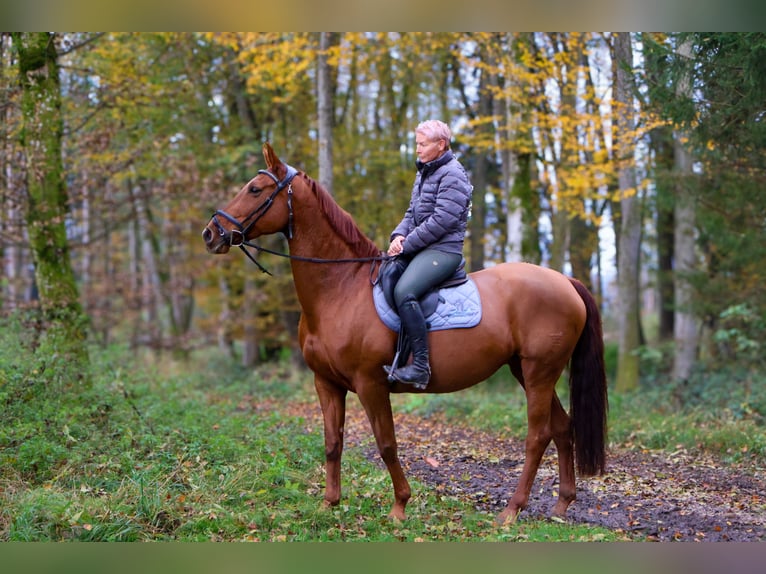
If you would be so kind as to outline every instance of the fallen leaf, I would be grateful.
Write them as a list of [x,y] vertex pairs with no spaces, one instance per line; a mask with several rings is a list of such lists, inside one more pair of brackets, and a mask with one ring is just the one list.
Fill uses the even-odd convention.
[[439,462],[433,458],[431,457],[424,457],[425,462],[434,468],[438,468],[439,466]]

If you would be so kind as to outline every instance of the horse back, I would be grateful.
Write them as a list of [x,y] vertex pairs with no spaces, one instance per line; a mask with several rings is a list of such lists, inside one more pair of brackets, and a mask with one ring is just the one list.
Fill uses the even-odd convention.
[[555,270],[527,263],[506,263],[469,274],[478,286],[484,309],[495,317],[491,329],[498,329],[497,321],[506,321],[516,347],[527,345],[526,353],[532,352],[531,346],[536,346],[540,352],[545,352],[545,342],[554,339],[573,347],[580,335],[585,324],[586,316],[585,304],[568,277]]

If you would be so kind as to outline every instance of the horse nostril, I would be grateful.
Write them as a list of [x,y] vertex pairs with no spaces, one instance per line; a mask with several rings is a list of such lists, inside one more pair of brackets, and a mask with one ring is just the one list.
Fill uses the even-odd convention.
[[212,239],[212,233],[210,229],[209,228],[205,228],[202,233],[203,241],[204,239],[205,243],[209,243]]

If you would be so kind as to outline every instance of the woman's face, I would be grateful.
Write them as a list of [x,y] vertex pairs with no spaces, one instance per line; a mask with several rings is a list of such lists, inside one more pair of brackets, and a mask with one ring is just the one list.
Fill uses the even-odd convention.
[[441,156],[446,149],[445,143],[443,140],[431,141],[428,137],[421,133],[416,133],[416,153],[419,161],[423,163],[427,163],[436,159]]

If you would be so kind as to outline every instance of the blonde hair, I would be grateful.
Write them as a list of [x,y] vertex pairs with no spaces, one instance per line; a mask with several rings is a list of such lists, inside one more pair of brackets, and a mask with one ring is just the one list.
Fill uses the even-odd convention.
[[431,140],[436,141],[442,140],[446,142],[446,149],[450,149],[450,143],[452,135],[450,128],[447,124],[439,120],[430,119],[432,120],[426,120],[417,125],[415,132],[417,133],[421,133]]

